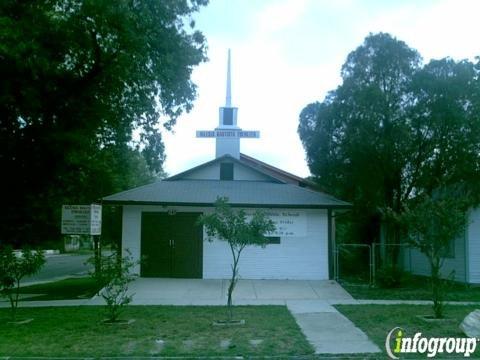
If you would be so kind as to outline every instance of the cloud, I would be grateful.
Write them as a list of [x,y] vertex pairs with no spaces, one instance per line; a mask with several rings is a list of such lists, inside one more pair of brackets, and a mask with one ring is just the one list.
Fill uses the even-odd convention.
[[[175,128],[175,134],[164,133],[167,154],[166,169],[171,175],[215,157],[215,143],[213,139],[195,139],[195,129],[214,129],[218,123],[218,107],[224,105],[227,49],[232,47],[233,104],[239,107],[239,125],[246,130],[261,130],[260,140],[242,140],[241,151],[303,177],[309,174],[304,151],[296,131],[300,110],[310,102],[321,101],[328,91],[336,88],[340,82],[340,69],[348,53],[360,45],[369,32],[389,32],[418,50],[426,59],[451,56],[457,59],[480,55],[477,19],[480,9],[480,1],[457,0],[384,2],[343,0],[339,1],[313,1],[285,0],[280,2],[246,1],[228,1],[228,14],[225,8],[226,1],[216,0],[203,10],[201,21],[197,21],[199,29],[206,24],[210,61],[194,69],[193,80],[198,86],[198,98],[191,113],[181,117]],[[217,23],[218,16],[224,17]]]
[[308,6],[309,0],[285,0],[280,2],[277,1],[266,7],[257,15],[257,22],[258,30],[257,34],[262,34],[274,32],[293,25],[301,19]]

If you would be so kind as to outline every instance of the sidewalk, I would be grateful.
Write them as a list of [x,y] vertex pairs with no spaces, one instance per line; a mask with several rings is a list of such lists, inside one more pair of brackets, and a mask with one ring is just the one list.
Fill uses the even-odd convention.
[[308,340],[314,346],[316,354],[357,354],[376,353],[381,352],[377,345],[373,343],[363,331],[355,326],[356,325],[339,312],[331,305],[324,301],[312,300],[314,301],[287,301],[287,307],[295,318],[297,323]]

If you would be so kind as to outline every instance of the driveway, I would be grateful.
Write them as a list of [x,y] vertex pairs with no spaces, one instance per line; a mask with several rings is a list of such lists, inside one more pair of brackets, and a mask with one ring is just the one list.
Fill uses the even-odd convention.
[[62,279],[73,276],[86,275],[93,265],[85,264],[87,260],[92,256],[90,255],[64,254],[58,255],[47,255],[45,264],[42,268],[39,273],[29,277],[25,277],[21,282],[23,286],[59,280]]

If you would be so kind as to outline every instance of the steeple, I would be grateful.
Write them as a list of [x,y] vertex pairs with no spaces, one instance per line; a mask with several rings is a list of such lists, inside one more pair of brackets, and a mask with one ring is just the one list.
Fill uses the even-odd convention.
[[219,108],[219,128],[223,128],[228,127],[229,130],[232,127],[237,127],[237,114],[238,108],[232,107],[231,86],[231,52],[229,48],[228,52],[227,65],[226,88],[225,106]]
[[216,158],[220,157],[227,154],[235,158],[240,158],[240,138],[259,138],[259,131],[242,131],[242,129],[237,126],[237,119],[238,107],[232,107],[231,86],[232,81],[231,76],[231,52],[229,48],[228,52],[227,65],[226,92],[225,106],[219,108],[219,126],[213,131],[197,131],[196,137],[205,138],[205,137],[212,138],[212,137],[216,138]]
[[227,70],[227,74],[226,93],[226,98],[225,107],[231,107],[231,52],[229,48],[228,51]]

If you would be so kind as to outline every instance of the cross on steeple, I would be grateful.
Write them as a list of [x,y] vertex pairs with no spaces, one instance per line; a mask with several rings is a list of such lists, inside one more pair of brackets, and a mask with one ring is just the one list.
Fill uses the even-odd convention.
[[220,157],[227,154],[239,159],[240,155],[240,138],[259,138],[261,132],[257,131],[244,131],[237,126],[237,116],[238,108],[231,105],[231,53],[229,48],[228,52],[227,69],[226,96],[225,106],[219,108],[219,125],[214,131],[196,131],[196,138],[216,138],[216,158]]

